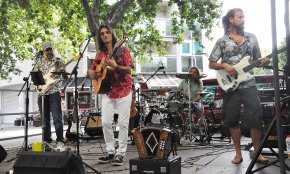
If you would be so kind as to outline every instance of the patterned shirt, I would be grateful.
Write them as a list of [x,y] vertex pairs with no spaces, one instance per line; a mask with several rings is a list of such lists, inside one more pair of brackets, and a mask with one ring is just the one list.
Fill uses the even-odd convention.
[[[44,76],[48,76],[46,75],[52,71],[60,71],[60,68],[64,67],[65,64],[63,60],[59,58],[55,58],[54,56],[54,58],[50,60],[47,62],[43,60],[39,60],[35,66],[34,69],[34,71],[41,71],[43,75]],[[45,94],[45,95],[49,95],[59,91],[61,90],[62,81],[60,80],[60,81],[51,87]],[[60,75],[53,75],[52,74],[53,78],[60,79],[62,79]]]
[[[221,38],[217,41],[213,49],[209,58],[209,61],[216,62],[220,59],[221,59],[221,63],[226,63],[232,65],[234,65],[238,63],[246,56],[250,56],[250,62],[252,62],[256,60],[261,57],[261,55],[259,45],[257,39],[255,35],[247,32],[245,32],[244,35],[244,41],[239,46],[236,42],[229,34],[226,34]],[[247,88],[255,86],[255,80],[256,79],[252,78],[247,81],[240,83],[241,84],[237,87],[239,88]],[[251,69],[250,73],[253,74],[253,72]]]
[[[132,76],[129,72],[129,74],[122,74],[116,71],[114,71],[113,76],[110,81],[111,85],[110,89],[108,90],[107,94],[109,97],[114,99],[124,97],[128,95],[132,89]],[[126,47],[122,47],[121,51],[121,55],[117,58],[115,58],[117,64],[121,66],[129,66],[133,67],[133,62],[128,48]],[[98,52],[92,64],[90,69],[95,70],[97,64],[100,64],[102,59],[107,57],[108,53],[104,51],[99,51],[101,52]]]

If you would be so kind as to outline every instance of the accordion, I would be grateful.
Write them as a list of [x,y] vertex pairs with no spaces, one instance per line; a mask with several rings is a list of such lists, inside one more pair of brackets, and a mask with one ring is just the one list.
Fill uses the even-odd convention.
[[164,128],[148,127],[149,128],[144,128],[140,130],[135,129],[131,131],[133,136],[135,140],[135,142],[139,156],[140,159],[156,158],[159,160],[163,160],[167,159],[170,154],[172,150],[171,150],[173,145],[172,136],[171,130],[169,129]]

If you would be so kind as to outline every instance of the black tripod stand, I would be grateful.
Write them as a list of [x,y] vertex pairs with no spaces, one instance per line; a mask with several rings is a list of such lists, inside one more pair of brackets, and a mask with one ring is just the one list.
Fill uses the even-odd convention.
[[[87,38],[87,42],[84,48],[82,53],[80,53],[80,57],[77,62],[75,66],[72,71],[71,75],[69,79],[74,75],[74,108],[76,119],[77,140],[76,141],[76,155],[81,159],[82,159],[80,154],[79,151],[79,124],[78,107],[78,95],[77,86],[78,88],[77,77],[78,71],[77,71],[79,63],[81,59],[82,57],[83,59],[83,54],[86,49],[87,48],[90,41],[91,37],[95,36],[92,34]],[[94,171],[95,173],[99,174],[102,173],[96,170],[92,167],[87,164],[83,161],[81,162],[87,167]],[[68,84],[68,82],[63,89],[65,90]]]
[[[279,77],[278,70],[278,59],[277,44],[276,21],[276,5],[275,0],[271,0],[271,10],[272,32],[272,41],[273,57],[274,79],[274,85],[275,107],[275,117],[271,123],[268,130],[267,131],[265,136],[264,136],[260,146],[256,151],[252,160],[245,174],[254,173],[278,162],[280,163],[280,173],[283,174],[286,172],[285,167],[289,170],[289,166],[285,165],[285,160],[288,156],[284,154],[283,141],[283,136],[282,132],[283,132],[281,124],[281,120],[280,99],[279,101],[280,93]],[[253,171],[252,170],[261,152],[266,140],[269,136],[269,134],[271,130],[275,123],[276,123],[278,146],[279,154],[277,154],[272,150],[270,149],[275,155],[278,159],[271,162]],[[289,65],[290,61],[290,56],[289,58],[290,50],[289,52],[290,47],[290,43],[289,38],[290,40],[289,31],[289,0],[285,0],[285,23],[286,27],[287,59],[287,65]],[[290,74],[286,74],[287,78],[288,81]],[[290,86],[286,86],[286,88],[290,88]]]

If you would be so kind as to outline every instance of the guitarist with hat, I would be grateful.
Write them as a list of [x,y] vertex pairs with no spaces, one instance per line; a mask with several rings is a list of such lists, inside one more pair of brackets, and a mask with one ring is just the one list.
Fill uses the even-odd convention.
[[[107,151],[104,156],[98,159],[98,163],[107,163],[111,162],[113,166],[119,166],[123,165],[123,158],[127,149],[128,129],[130,114],[130,109],[132,98],[132,80],[131,69],[134,68],[132,59],[128,48],[117,42],[117,38],[114,33],[111,27],[107,25],[100,25],[97,35],[98,47],[98,51],[88,73],[88,75],[95,81],[94,87],[96,92],[102,95],[102,127]],[[118,138],[118,148],[116,151],[112,124],[115,111],[118,116],[119,133]],[[110,84],[104,89],[99,89],[101,85],[104,72],[106,75]],[[97,88],[100,91],[96,91]]]
[[[231,78],[234,80],[244,76],[242,72],[238,73],[239,66],[234,67],[237,63],[244,61],[247,56],[249,59],[249,63],[257,60],[258,66],[261,66],[269,64],[269,60],[267,57],[261,58],[260,48],[257,39],[255,35],[244,31],[244,14],[241,8],[236,8],[228,11],[227,14],[223,17],[222,21],[224,29],[224,36],[217,41],[209,57],[209,68],[217,70],[217,72],[223,70],[226,75],[225,81]],[[257,89],[255,85],[255,78],[250,78],[236,85],[236,89],[224,92],[222,96],[223,100],[223,116],[224,126],[229,128],[233,141],[235,149],[235,156],[231,162],[234,164],[240,164],[243,160],[240,143],[241,135],[240,124],[239,126],[241,105],[243,105],[245,113],[244,115],[250,129],[254,150],[255,151],[259,148],[262,134],[262,126],[263,116],[261,104],[258,95]],[[261,155],[259,155],[257,161],[263,163],[268,162],[268,159]],[[222,62],[218,63],[219,59]]]
[[[66,150],[66,146],[64,145],[63,128],[62,114],[61,105],[61,96],[60,92],[61,88],[61,81],[57,83],[50,86],[48,84],[56,79],[67,78],[67,75],[62,74],[63,76],[51,73],[52,72],[65,72],[64,66],[64,62],[62,59],[55,57],[55,56],[52,44],[49,42],[43,43],[43,52],[44,58],[38,62],[35,66],[34,70],[43,72],[46,84],[41,87],[38,87],[39,94],[38,99],[38,103],[40,114],[44,113],[43,117],[44,119],[44,133],[43,138],[46,143],[52,143],[51,132],[50,112],[52,115],[56,133],[56,142],[57,140],[56,149],[62,151]],[[44,98],[44,105],[42,108],[42,98]],[[44,111],[41,111],[43,107]]]

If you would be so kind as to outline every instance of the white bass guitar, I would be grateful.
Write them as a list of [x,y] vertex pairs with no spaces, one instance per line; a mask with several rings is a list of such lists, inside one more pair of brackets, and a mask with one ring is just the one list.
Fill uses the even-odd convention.
[[[39,85],[37,88],[38,93],[42,95],[43,95],[52,87],[60,81],[60,79],[55,77],[57,76],[51,72],[53,72],[57,71],[55,67],[52,68],[51,68],[49,72],[47,74],[43,75],[43,76],[45,83],[44,85]],[[63,67],[64,68],[71,63],[71,62],[76,61],[80,58],[80,55],[74,57],[66,63]]]
[[[243,82],[253,78],[249,71],[253,69],[255,67],[259,66],[261,63],[260,59],[250,63],[249,62],[250,57],[248,56],[247,56],[243,58],[242,59],[238,64],[234,65],[233,66],[237,72],[237,75],[235,76],[231,76],[223,69],[218,70],[216,71],[216,75],[218,83],[222,89],[226,92],[230,92],[235,90],[241,82]],[[278,52],[278,54],[285,51],[286,50],[286,46],[285,48],[280,49],[276,52]],[[270,54],[265,57],[272,58],[272,54]]]

